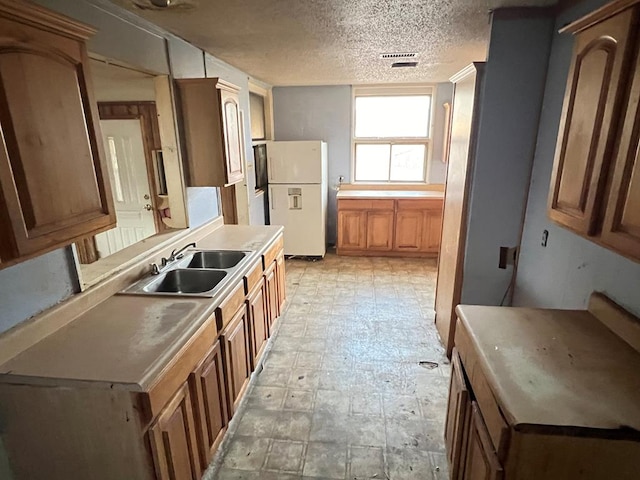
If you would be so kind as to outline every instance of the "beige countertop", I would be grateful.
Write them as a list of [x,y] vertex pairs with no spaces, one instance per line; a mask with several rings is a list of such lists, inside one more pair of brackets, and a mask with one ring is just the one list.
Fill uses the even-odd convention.
[[380,198],[384,199],[388,198],[415,199],[444,199],[444,192],[438,191],[416,190],[370,190],[364,189],[360,190],[350,189],[348,190],[342,190],[338,191],[337,196],[338,199],[373,199]]
[[581,427],[591,429],[618,429],[626,426],[640,431],[640,354],[587,311],[498,307],[458,306],[457,313],[468,332],[480,359],[483,369],[507,420],[514,425],[547,425]]
[[[0,366],[0,382],[54,385],[67,385],[95,381],[100,387],[144,391],[149,387],[164,368],[205,322],[211,318],[225,294],[238,283],[234,281],[213,298],[129,295],[114,295],[86,312],[67,325]],[[197,243],[197,249],[220,249],[253,250],[256,257],[273,242],[282,230],[280,226],[222,226]],[[255,261],[248,261],[243,271],[253,265]]]

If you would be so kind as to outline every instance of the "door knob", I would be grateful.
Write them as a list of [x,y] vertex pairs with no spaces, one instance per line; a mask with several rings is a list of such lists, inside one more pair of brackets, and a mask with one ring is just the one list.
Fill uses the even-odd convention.
[[145,210],[149,211],[153,210],[153,209],[152,205],[148,204],[147,203],[144,207]]
[[150,199],[150,195],[149,194],[145,194],[143,198],[146,200],[149,200]]

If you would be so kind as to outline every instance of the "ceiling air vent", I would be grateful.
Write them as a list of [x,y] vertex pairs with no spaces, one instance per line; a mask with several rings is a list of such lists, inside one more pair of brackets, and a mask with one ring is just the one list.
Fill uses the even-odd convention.
[[389,53],[384,53],[380,54],[380,58],[383,59],[411,59],[416,57],[417,55],[416,53],[406,52],[393,52]]
[[399,62],[396,62],[392,63],[391,67],[394,68],[417,67],[418,63],[417,61],[403,61]]

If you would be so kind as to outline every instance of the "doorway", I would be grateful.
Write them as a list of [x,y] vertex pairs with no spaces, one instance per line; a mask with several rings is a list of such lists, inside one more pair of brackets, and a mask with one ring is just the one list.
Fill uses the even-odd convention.
[[154,121],[156,113],[155,102],[99,102],[100,122],[117,219],[117,227],[94,237],[98,258],[103,258],[158,233],[162,228],[162,223],[152,201],[157,195],[153,163],[156,152],[160,150],[160,145],[155,144],[159,136],[157,125]]

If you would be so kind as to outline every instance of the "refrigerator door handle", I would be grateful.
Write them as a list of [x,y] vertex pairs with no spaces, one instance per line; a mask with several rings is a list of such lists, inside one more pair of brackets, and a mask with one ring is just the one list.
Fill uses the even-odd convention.
[[273,187],[270,188],[269,198],[271,206],[271,210],[275,210],[275,197],[273,193]]

